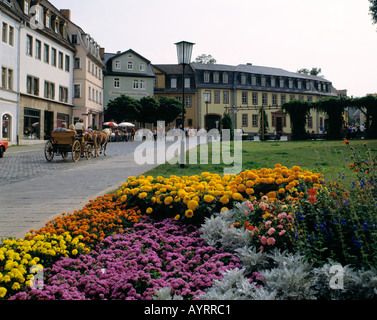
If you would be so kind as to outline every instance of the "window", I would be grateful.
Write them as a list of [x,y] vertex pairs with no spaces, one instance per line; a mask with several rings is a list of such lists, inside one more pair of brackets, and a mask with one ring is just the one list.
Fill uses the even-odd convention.
[[289,80],[289,89],[293,89],[293,80]]
[[70,57],[67,55],[65,55],[65,71],[69,72],[70,70]]
[[47,81],[45,81],[44,86],[44,97],[48,99],[55,99],[55,84]]
[[218,73],[214,73],[213,80],[214,83],[219,83],[219,74]]
[[248,104],[248,96],[247,92],[242,92],[242,104]]
[[258,127],[258,115],[254,114],[252,116],[252,126],[254,127]]
[[10,26],[9,27],[9,37],[8,41],[9,45],[14,46],[14,27]]
[[223,83],[226,84],[229,82],[229,78],[228,73],[223,73]]
[[214,103],[215,103],[219,104],[220,102],[220,91],[216,91],[218,90],[214,91]]
[[272,94],[272,104],[273,106],[277,106],[277,94]]
[[256,86],[257,84],[257,79],[255,75],[252,75],[251,79],[252,85],[252,86]]
[[267,78],[263,77],[261,79],[261,86],[265,87],[266,85],[266,79]]
[[38,125],[40,122],[40,110],[31,109],[27,108],[24,108],[24,139],[27,139],[36,140],[40,139],[40,125]]
[[59,52],[58,57],[58,67],[61,69],[63,69],[63,53],[61,52]]
[[61,127],[63,123],[66,123],[68,126],[69,120],[69,115],[65,114],[62,114],[58,113],[57,116],[57,127]]
[[9,69],[8,70],[8,90],[13,90],[13,70]]
[[300,91],[302,88],[302,83],[299,79],[297,82],[297,87]]
[[74,69],[81,69],[81,58],[74,58]]
[[281,105],[283,105],[286,101],[286,95],[282,94],[281,97]]
[[290,95],[290,101],[291,101],[295,100],[295,95]]
[[258,103],[258,94],[257,92],[253,92],[252,95],[252,101],[253,105],[257,105]]
[[74,84],[74,98],[81,98],[81,85],[79,84]]
[[285,87],[285,83],[284,79],[280,79],[280,88],[284,88]]
[[138,79],[134,79],[133,82],[133,88],[135,89],[139,89],[139,80]]
[[312,129],[313,127],[313,117],[309,116],[311,117],[308,117],[307,123],[308,129]]
[[34,77],[30,76],[27,76],[27,93],[32,95],[39,96],[39,78]]
[[44,44],[44,50],[43,59],[45,63],[49,63],[49,46],[46,44]]
[[140,89],[146,89],[146,84],[145,80],[141,80],[139,81],[140,83]]
[[306,90],[309,91],[310,91],[311,85],[310,86],[310,81],[306,81]]
[[190,88],[191,86],[191,79],[189,78],[185,78],[185,88]]
[[271,87],[275,87],[276,86],[276,82],[275,78],[271,78]]
[[35,58],[40,60],[41,58],[41,42],[40,40],[36,40],[35,47]]
[[241,84],[244,85],[246,84],[246,76],[242,74],[241,77]]
[[127,70],[133,70],[133,62],[129,61],[127,64]]
[[88,72],[92,71],[91,70],[90,65],[91,67],[91,63],[89,59],[88,61]]
[[308,102],[312,102],[312,96],[307,96],[307,100]]
[[190,96],[185,96],[185,107],[191,107],[192,105],[192,97]]
[[56,67],[56,64],[57,52],[55,48],[52,48],[51,51],[51,65]]
[[33,37],[29,35],[27,35],[26,40],[26,54],[32,56],[33,54]]
[[5,23],[3,23],[2,26],[2,41],[5,43],[9,42],[7,41],[8,33],[8,25]]
[[205,72],[204,75],[204,81],[205,83],[209,83],[210,81],[210,76],[209,72]]
[[267,105],[268,103],[268,98],[267,93],[262,93],[262,103],[263,105]]
[[140,63],[139,67],[139,71],[145,71],[145,64],[144,63]]
[[223,102],[224,104],[228,104],[229,102],[229,91],[224,91],[223,94]]
[[117,70],[121,69],[121,62],[118,60],[116,60],[115,63],[115,69],[119,69]]
[[59,101],[62,102],[67,103],[68,101],[68,88],[60,86],[59,87]]
[[46,19],[45,23],[47,28],[50,28],[51,26],[51,21],[50,23],[51,20],[50,15],[47,14],[46,17]]
[[114,78],[114,88],[120,88],[120,78]]
[[171,88],[177,88],[177,79],[175,78],[171,78]]
[[91,94],[92,90],[90,86],[89,85],[88,95],[88,99],[91,100],[92,98],[91,99]]
[[24,4],[24,13],[27,15],[31,14],[30,13],[30,5],[29,1],[25,1]]
[[242,127],[247,127],[248,125],[248,114],[242,114]]
[[6,87],[7,83],[6,79],[7,77],[7,69],[3,67],[2,68],[1,78],[2,80],[2,88],[4,89],[8,88]]

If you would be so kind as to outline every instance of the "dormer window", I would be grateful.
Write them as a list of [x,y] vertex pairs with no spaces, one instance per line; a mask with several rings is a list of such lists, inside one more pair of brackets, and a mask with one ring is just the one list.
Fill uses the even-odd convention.
[[223,83],[226,84],[230,81],[229,80],[228,73],[223,73]]
[[27,15],[31,14],[30,13],[30,2],[26,0],[24,2],[24,13]]
[[246,75],[242,74],[241,77],[241,84],[244,85],[246,84]]
[[50,29],[51,27],[51,17],[49,13],[46,13],[45,24],[46,28]]
[[205,72],[204,75],[204,81],[205,83],[209,83],[210,81],[210,76],[209,72]]
[[55,33],[57,33],[58,35],[59,31],[59,20],[57,17],[55,20],[54,29]]

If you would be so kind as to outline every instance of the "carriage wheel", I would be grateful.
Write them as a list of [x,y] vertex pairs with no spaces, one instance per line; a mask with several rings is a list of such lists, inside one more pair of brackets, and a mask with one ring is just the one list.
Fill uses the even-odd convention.
[[81,154],[81,145],[80,141],[76,140],[75,140],[72,147],[72,159],[74,162],[78,162],[80,158]]
[[63,160],[67,160],[68,156],[68,152],[62,152],[61,155],[63,159]]
[[89,160],[92,158],[93,154],[93,150],[92,145],[88,144],[87,144],[85,148],[85,151],[86,159]]
[[53,160],[54,156],[54,150],[53,145],[51,141],[48,141],[45,146],[45,157],[47,161],[51,162]]

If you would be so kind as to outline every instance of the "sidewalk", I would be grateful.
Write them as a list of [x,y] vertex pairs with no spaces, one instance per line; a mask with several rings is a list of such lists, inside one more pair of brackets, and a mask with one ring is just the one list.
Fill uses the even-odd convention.
[[[141,165],[136,164],[133,153],[138,143],[135,143],[125,154],[110,156],[100,161],[87,161],[85,165],[73,166],[69,169],[63,170],[58,170],[22,181],[0,186],[0,238],[5,237],[21,238],[32,229],[36,230],[44,226],[47,222],[64,213],[72,213],[83,208],[90,200],[119,188],[130,176],[138,176],[157,166],[157,164]],[[27,152],[32,149],[39,150],[35,145],[28,147],[13,147],[11,152]],[[43,146],[38,146],[42,150]]]

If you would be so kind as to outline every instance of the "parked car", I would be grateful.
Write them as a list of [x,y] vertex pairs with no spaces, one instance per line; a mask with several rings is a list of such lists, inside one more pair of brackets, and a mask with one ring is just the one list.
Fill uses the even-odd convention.
[[8,147],[8,142],[4,141],[0,141],[0,158],[2,158],[4,154],[5,150],[6,151]]

